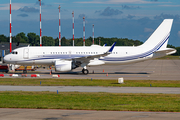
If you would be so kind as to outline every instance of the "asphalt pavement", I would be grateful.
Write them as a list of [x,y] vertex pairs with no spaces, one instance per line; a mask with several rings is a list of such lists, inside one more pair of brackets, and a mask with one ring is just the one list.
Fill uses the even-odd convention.
[[96,111],[78,110],[63,110],[37,109],[4,109],[0,108],[0,119],[3,120],[179,120],[180,116],[180,113],[166,112],[137,112],[119,111]]
[[[61,76],[57,79],[92,79],[90,78],[97,79],[111,79],[116,80],[122,76],[125,80],[180,80],[180,60],[172,60],[169,59],[165,60],[151,60],[143,62],[133,64],[125,65],[109,65],[92,67],[88,67],[90,74],[84,76],[81,72],[81,68],[76,69],[71,72],[60,73],[53,71],[53,75],[58,74]],[[139,112],[117,111],[98,111],[76,110],[58,110],[36,109],[12,109],[0,108],[0,119],[5,120],[30,120],[28,119],[37,120],[81,120],[79,119],[88,120],[118,120],[120,119],[127,120],[131,119],[136,120],[152,120],[156,119],[161,120],[179,120],[180,116],[180,113],[172,112]],[[140,87],[88,87],[78,86],[80,87],[72,86],[0,86],[0,91],[45,91],[56,92],[57,90],[60,92],[71,92],[75,91],[82,92],[99,92],[120,93],[152,93],[175,94],[180,94],[180,88],[172,88]],[[36,73],[40,74],[40,78],[52,78],[52,75],[49,74],[51,70],[43,69],[39,69],[33,72],[31,71],[27,73],[27,77],[31,77],[31,74],[36,74]],[[18,74],[20,79],[21,77],[22,72],[19,71],[14,74]],[[12,78],[8,74],[4,74],[6,78]]]
[[0,89],[0,91],[45,91],[56,92],[58,90],[60,92],[100,92],[117,93],[147,93],[160,94],[158,93],[167,94],[180,94],[180,88],[175,88],[157,87],[101,87],[83,86],[2,86],[1,84]]
[[[35,71],[28,71],[27,75],[30,79],[31,75],[32,74],[36,74],[36,73],[40,75],[41,76],[37,78],[52,78],[52,75],[60,75],[60,79],[92,79],[90,78],[97,79],[108,79],[117,80],[117,79],[122,77],[126,80],[180,80],[180,60],[173,60],[168,59],[164,60],[150,60],[138,63],[125,65],[105,65],[101,66],[87,67],[88,71],[89,69],[89,74],[87,75],[82,74],[82,71],[81,73],[82,68],[81,67],[74,70],[70,72],[66,72],[60,73],[62,72],[55,72],[53,69],[52,72],[53,72],[51,76],[50,73],[51,70],[45,69],[38,69]],[[22,71],[18,71],[14,73],[17,74],[21,77]],[[5,78],[10,78],[9,74],[4,74],[5,76]]]

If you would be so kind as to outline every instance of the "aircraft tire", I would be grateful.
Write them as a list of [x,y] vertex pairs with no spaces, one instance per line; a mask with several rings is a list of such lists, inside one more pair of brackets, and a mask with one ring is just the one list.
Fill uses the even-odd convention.
[[90,73],[89,72],[87,69],[83,69],[82,72],[82,73],[86,75]]

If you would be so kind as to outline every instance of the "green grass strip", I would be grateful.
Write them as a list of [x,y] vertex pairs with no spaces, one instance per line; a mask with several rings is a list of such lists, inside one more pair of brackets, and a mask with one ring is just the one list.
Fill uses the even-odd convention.
[[124,84],[118,84],[118,81],[116,80],[96,80],[94,78],[91,82],[91,79],[56,79],[50,78],[52,79],[47,79],[29,78],[1,78],[0,81],[0,85],[13,85],[36,86],[40,86],[40,82],[41,82],[41,86],[103,86],[108,87],[106,86],[123,87],[150,87],[150,83],[152,87],[180,87],[180,80],[178,81],[166,80],[162,81],[164,80],[126,80],[125,79]]
[[0,108],[25,108],[46,109],[61,109],[82,110],[102,110],[123,111],[154,111],[159,112],[157,111],[166,112],[180,112],[180,95],[168,94],[128,94],[106,93],[85,93],[71,92],[59,93],[59,94],[52,92],[0,92]]

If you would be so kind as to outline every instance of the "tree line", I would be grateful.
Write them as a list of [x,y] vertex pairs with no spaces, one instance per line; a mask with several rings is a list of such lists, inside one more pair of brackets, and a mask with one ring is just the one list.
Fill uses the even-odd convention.
[[[112,38],[96,37],[98,38],[94,38],[94,43],[99,45],[99,41],[100,39],[100,44],[101,46],[105,44],[108,46],[110,46],[115,42],[116,42],[116,46],[138,46],[144,43],[138,40],[134,40],[126,38]],[[12,37],[13,44],[14,43],[18,43],[16,44],[23,43],[27,43],[31,45],[32,46],[39,46],[40,44],[40,39],[39,35],[36,35],[36,33],[28,33],[26,37],[26,34],[23,32],[22,32],[18,34],[17,35]],[[43,36],[42,39],[42,45],[45,46],[59,46],[59,39],[58,37],[54,39],[53,37]],[[73,40],[71,39],[67,39],[64,37],[62,37],[61,40],[61,45],[64,46],[72,46],[73,42]],[[75,38],[74,41],[75,46],[83,46],[83,38]],[[0,35],[0,42],[9,42],[9,37],[8,37],[4,35]],[[92,44],[93,38],[91,37],[90,37],[85,40],[86,47],[87,46],[91,46]],[[174,48],[178,51],[173,55],[179,56],[180,54],[180,47],[176,47],[168,44],[168,47],[173,48]]]

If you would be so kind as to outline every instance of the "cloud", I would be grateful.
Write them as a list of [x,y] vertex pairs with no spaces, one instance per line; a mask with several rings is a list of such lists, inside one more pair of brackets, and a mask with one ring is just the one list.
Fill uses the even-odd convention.
[[154,19],[161,20],[166,19],[170,19],[179,20],[180,19],[180,15],[176,14],[178,15],[165,14],[163,12],[162,14],[158,16],[157,14],[154,18]]
[[157,0],[151,0],[149,1],[155,2],[159,1]]
[[[42,6],[47,7],[51,7],[53,5],[49,4],[45,4],[45,3],[41,1],[41,7]],[[37,6],[39,6],[40,4],[38,0],[35,4]],[[59,4],[59,3],[58,2],[58,4]]]
[[158,2],[158,0],[145,0],[143,1],[150,2]]
[[140,7],[138,6],[134,6],[122,5],[122,9],[129,9],[127,10],[132,9],[140,9]]
[[132,19],[137,16],[129,15],[128,14],[127,19]]
[[77,17],[80,19],[83,19],[83,17],[88,18],[84,15],[86,14],[81,14]]
[[[36,5],[40,5],[39,1],[38,1],[34,4]],[[46,4],[43,2],[41,2],[41,5],[44,6]]]
[[33,13],[38,12],[39,12],[39,9],[37,9],[33,7],[29,7],[25,6],[25,7],[18,9],[22,12],[35,12]]
[[97,0],[96,1],[94,0],[92,1],[84,1],[82,2],[78,1],[73,3],[87,4],[99,4],[97,3],[102,4],[102,2]]
[[[105,0],[107,1],[99,0],[93,0],[89,1],[77,2],[73,2],[76,3],[89,4],[116,4],[129,3],[137,3],[135,4],[140,3],[151,3],[149,1],[145,0]],[[150,0],[151,2],[154,1],[153,2],[157,0],[152,0],[152,1]]]
[[16,16],[24,17],[28,17],[28,14],[20,14]]
[[96,9],[95,13],[101,13],[102,11],[101,10],[97,11]]
[[180,7],[180,5],[160,5],[158,6],[169,7]]
[[178,31],[178,36],[180,39],[180,31]]
[[138,19],[138,22],[142,24],[142,25],[145,24],[146,24],[150,21],[152,20],[148,17],[143,17],[145,18]]
[[9,4],[0,4],[0,10],[9,10]]
[[152,32],[155,31],[151,28],[144,28],[144,32]]
[[61,9],[61,12],[69,12],[69,10],[65,9]]
[[[21,8],[22,6],[26,6],[30,4],[18,3],[13,3],[12,6],[12,10],[17,10]],[[9,4],[0,4],[0,10],[9,10]]]
[[109,8],[111,7],[107,7],[107,8],[102,11],[103,12],[99,11],[94,12],[96,13],[99,12],[101,16],[108,16],[119,15],[123,13],[123,12],[117,9],[116,10],[114,9]]

